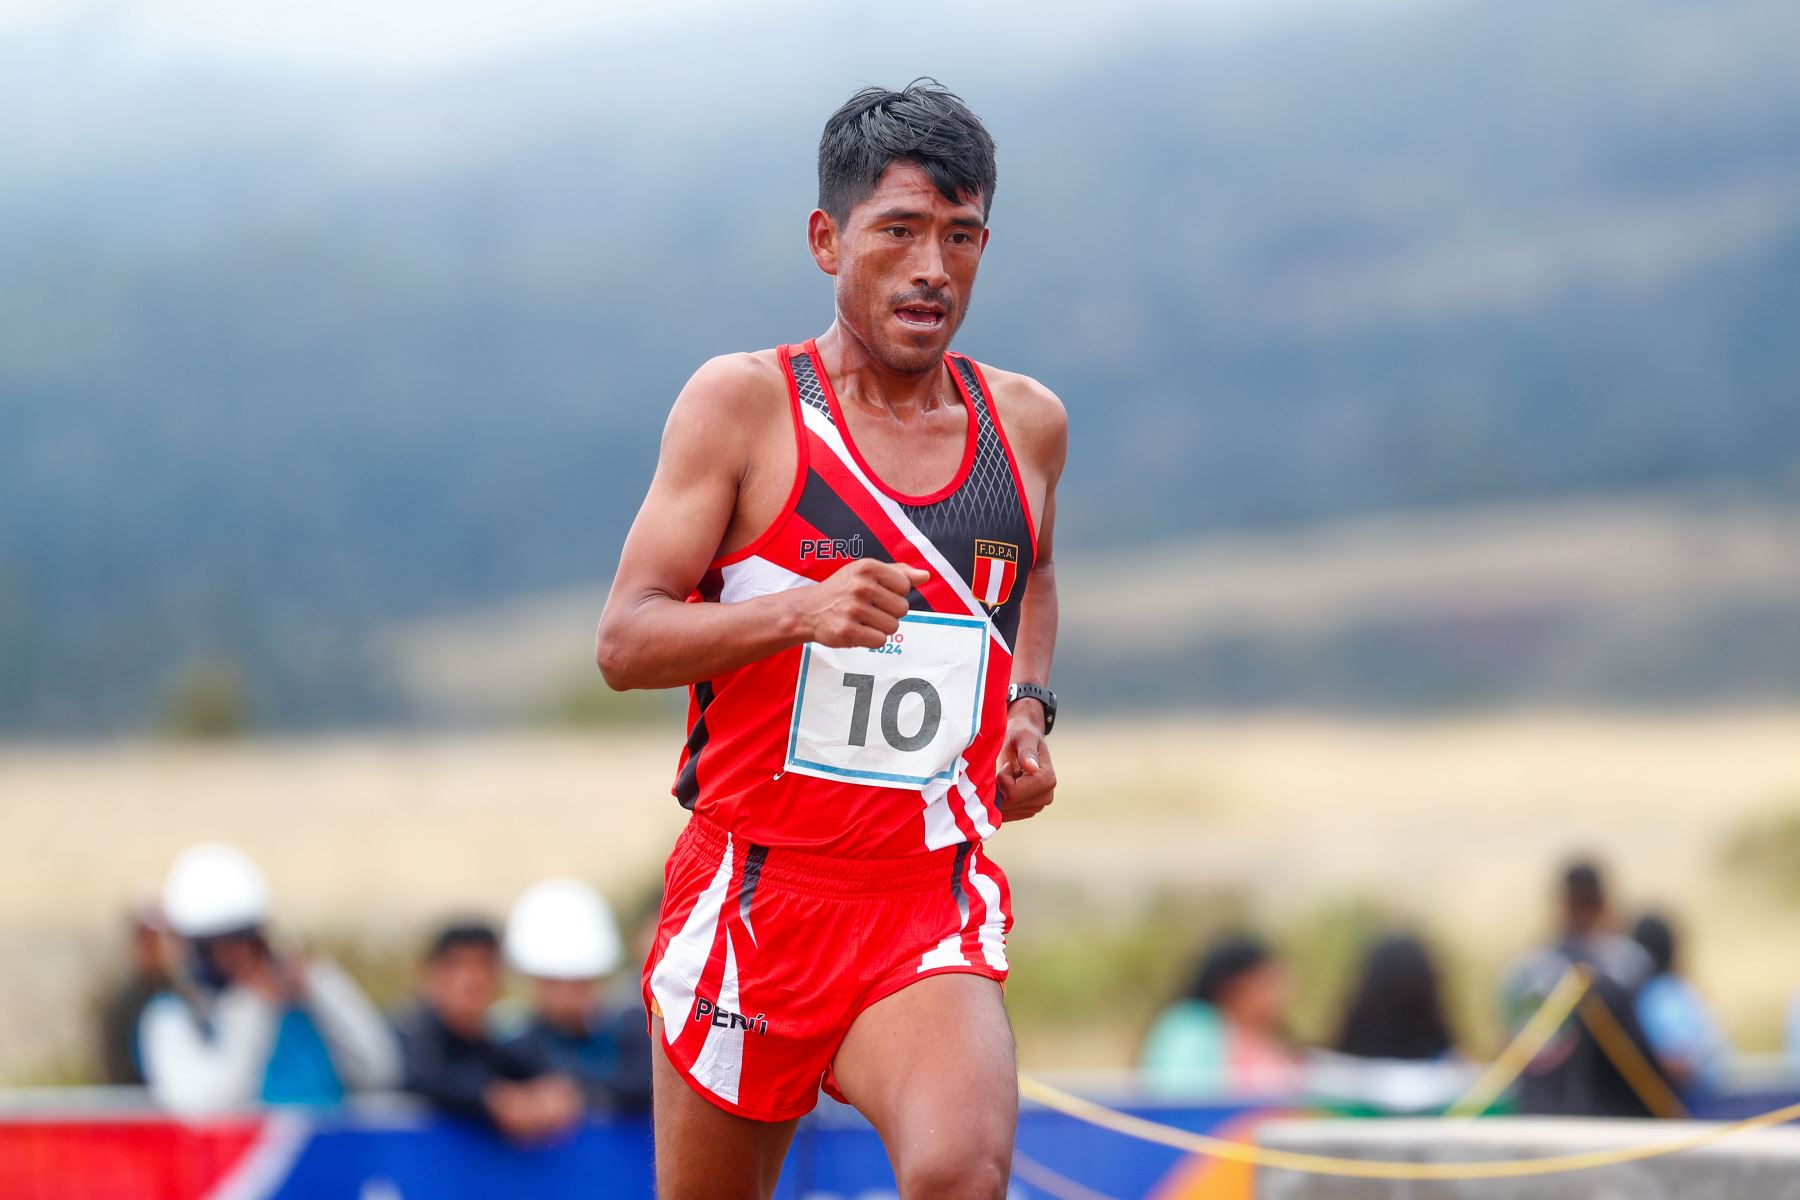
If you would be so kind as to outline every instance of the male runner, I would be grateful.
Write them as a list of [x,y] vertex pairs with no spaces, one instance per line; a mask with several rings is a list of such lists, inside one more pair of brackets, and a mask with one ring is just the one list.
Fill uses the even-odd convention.
[[815,1105],[820,1085],[863,1111],[883,1138],[905,1199],[1004,1196],[1018,1108],[1013,1043],[1001,995],[1010,912],[1006,880],[981,847],[1002,821],[1031,817],[1052,801],[1055,778],[1044,742],[1056,709],[1048,684],[1057,614],[1051,559],[1055,488],[1066,454],[1066,418],[1058,398],[1034,381],[946,351],[969,306],[996,181],[993,140],[959,98],[926,80],[898,92],[868,87],[830,117],[819,145],[819,207],[809,216],[809,250],[835,284],[835,322],[811,342],[709,360],[682,390],[667,422],[655,477],[627,540],[598,634],[597,662],[613,688],[691,687],[689,733],[673,792],[693,814],[668,863],[660,927],[643,978],[656,1059],[654,1108],[659,1194],[664,1200],[768,1198],[799,1118]]

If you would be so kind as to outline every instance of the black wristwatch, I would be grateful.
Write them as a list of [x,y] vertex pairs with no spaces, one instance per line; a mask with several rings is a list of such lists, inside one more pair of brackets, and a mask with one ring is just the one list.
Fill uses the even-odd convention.
[[1008,688],[1007,699],[1008,705],[1020,698],[1028,698],[1038,700],[1043,708],[1045,715],[1044,734],[1048,735],[1054,727],[1057,709],[1057,700],[1054,692],[1049,688],[1029,683],[1011,683]]

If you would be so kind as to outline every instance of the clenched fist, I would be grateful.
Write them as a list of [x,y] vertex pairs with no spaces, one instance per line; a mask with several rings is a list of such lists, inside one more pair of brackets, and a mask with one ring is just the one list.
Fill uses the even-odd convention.
[[1005,738],[997,762],[997,800],[1004,821],[1016,821],[1032,817],[1053,802],[1056,780],[1044,736],[1042,709],[1036,701],[1024,699],[1015,702],[1014,710],[1009,716]]
[[908,612],[908,593],[931,577],[925,570],[863,558],[848,565],[818,584],[784,593],[797,605],[806,640],[830,647],[881,647],[899,627],[900,619]]

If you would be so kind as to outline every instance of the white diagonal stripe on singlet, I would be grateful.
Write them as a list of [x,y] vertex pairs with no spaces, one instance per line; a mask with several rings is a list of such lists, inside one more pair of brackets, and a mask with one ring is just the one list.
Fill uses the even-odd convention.
[[[956,824],[950,801],[953,781],[933,778],[920,790],[924,804],[925,845],[928,850],[940,849],[966,840],[961,830]],[[959,754],[956,770],[959,775],[966,772],[966,764]]]
[[841,433],[826,415],[809,405],[802,405],[802,414],[808,428],[818,436],[882,509],[888,518],[935,570],[944,583],[953,590],[969,614],[985,621],[990,635],[1001,648],[1010,654],[1009,647],[957,571],[951,566],[938,549],[914,524],[899,505],[868,478],[855,461],[842,439]]
[[961,801],[965,813],[981,838],[992,837],[996,831],[974,786],[968,777],[968,763],[960,754],[955,761],[951,779],[933,779],[920,791],[925,804],[926,849],[939,849],[967,840],[955,822],[952,806],[955,799]]
[[997,831],[988,817],[986,808],[967,773],[967,762],[959,756],[956,786],[964,802],[965,812],[969,819],[983,839],[992,837]]
[[737,562],[728,564],[720,569],[721,580],[720,603],[731,603],[780,592],[810,584],[814,581],[760,556],[752,556]]

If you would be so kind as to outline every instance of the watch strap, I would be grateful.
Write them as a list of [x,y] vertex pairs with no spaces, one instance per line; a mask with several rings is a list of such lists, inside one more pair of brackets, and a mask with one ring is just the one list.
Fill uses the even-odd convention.
[[1055,694],[1050,688],[1030,683],[1012,683],[1008,689],[1008,705],[1019,699],[1026,698],[1038,700],[1045,713],[1045,735],[1049,734],[1055,724],[1057,705]]

